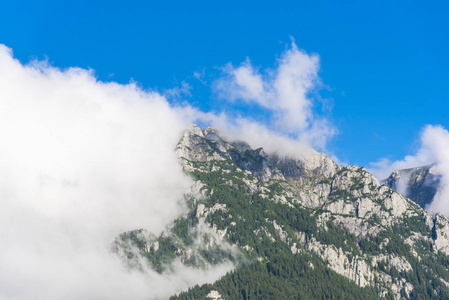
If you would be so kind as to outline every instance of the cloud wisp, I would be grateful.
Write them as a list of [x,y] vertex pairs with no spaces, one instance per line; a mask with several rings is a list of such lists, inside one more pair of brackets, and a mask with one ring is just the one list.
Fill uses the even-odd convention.
[[393,170],[406,169],[436,163],[435,171],[441,176],[440,185],[434,198],[432,203],[425,209],[431,214],[441,213],[449,217],[449,132],[441,126],[437,125],[426,125],[422,131],[420,137],[420,147],[415,155],[408,155],[402,160],[392,162],[386,159],[383,159],[373,164],[370,170],[377,178],[382,179],[387,178]]
[[253,103],[269,111],[271,116],[270,120],[277,131],[292,136],[301,143],[315,148],[324,149],[328,140],[337,132],[335,128],[327,119],[318,117],[313,109],[314,99],[312,95],[314,91],[321,84],[318,76],[319,66],[319,57],[315,55],[310,55],[300,50],[293,41],[290,47],[278,58],[276,69],[263,72],[253,66],[248,58],[238,68],[229,63],[223,69],[225,75],[216,81],[214,85],[214,90],[221,99],[232,102],[240,101],[249,104]]

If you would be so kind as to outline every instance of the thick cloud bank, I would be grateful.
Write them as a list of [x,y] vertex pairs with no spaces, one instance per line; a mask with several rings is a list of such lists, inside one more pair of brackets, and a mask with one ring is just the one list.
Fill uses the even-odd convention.
[[374,164],[371,170],[379,179],[385,179],[394,170],[410,168],[436,163],[436,171],[441,177],[440,186],[431,204],[426,208],[431,214],[442,213],[449,218],[449,132],[441,126],[436,126],[428,125],[421,131],[421,145],[415,155],[408,155],[403,160],[392,162],[384,159]]
[[183,131],[190,122],[182,111],[171,107],[164,97],[156,93],[144,92],[133,84],[124,85],[98,82],[89,71],[73,68],[62,71],[40,61],[24,65],[13,58],[11,50],[1,45],[0,53],[0,299],[132,299],[165,298],[174,292],[193,284],[211,280],[229,270],[231,266],[222,266],[220,270],[202,272],[181,268],[171,276],[161,276],[149,271],[145,273],[128,270],[110,250],[111,242],[121,232],[144,227],[158,234],[170,220],[182,213],[183,194],[191,182],[181,171],[173,150]]

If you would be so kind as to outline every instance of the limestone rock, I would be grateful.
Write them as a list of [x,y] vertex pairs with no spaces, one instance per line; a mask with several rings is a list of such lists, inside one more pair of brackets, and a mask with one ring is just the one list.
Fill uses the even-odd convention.
[[435,249],[444,253],[449,256],[449,223],[448,219],[444,216],[440,214],[435,215],[434,228],[434,235],[435,240],[434,241]]

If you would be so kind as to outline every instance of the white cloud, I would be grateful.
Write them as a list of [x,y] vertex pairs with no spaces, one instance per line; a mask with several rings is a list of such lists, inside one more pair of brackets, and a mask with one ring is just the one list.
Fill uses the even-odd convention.
[[381,160],[374,164],[370,171],[380,179],[386,178],[394,170],[410,168],[436,163],[436,171],[441,177],[440,186],[435,196],[433,202],[426,208],[431,214],[442,213],[449,217],[449,132],[441,126],[428,125],[422,130],[420,138],[421,145],[415,155],[408,155],[402,160],[391,162],[385,159]]
[[239,99],[244,100],[249,102],[253,101],[267,108],[271,108],[270,98],[272,98],[270,87],[267,87],[260,74],[252,67],[251,63],[248,58],[239,68],[235,68],[230,64],[226,65],[223,70],[230,76],[218,80],[215,87],[222,97],[229,100],[234,101]]
[[271,71],[261,72],[253,67],[249,59],[248,59],[238,67],[229,64],[224,67],[225,76],[216,81],[214,88],[219,97],[231,101],[236,101],[240,100],[249,103],[254,103],[272,112],[272,119],[278,131],[295,136],[300,142],[324,150],[327,140],[336,133],[336,129],[325,119],[318,117],[313,111],[313,98],[311,94],[319,84],[318,72],[319,68],[319,57],[315,55],[310,55],[298,49],[293,41],[291,48],[285,51],[277,61],[277,68]]
[[299,141],[280,134],[269,129],[265,126],[259,123],[246,119],[242,118],[234,120],[228,120],[225,116],[221,116],[221,118],[217,118],[211,122],[215,127],[220,128],[223,134],[230,140],[239,140],[247,142],[254,150],[261,147],[268,153],[278,153],[279,155],[283,155],[300,159],[304,158],[313,153],[316,152],[306,144]]
[[183,98],[184,97],[190,97],[192,96],[191,92],[192,88],[187,82],[183,81],[182,81],[180,85],[171,89],[165,90],[163,95],[170,99],[174,100],[178,100]]
[[33,62],[24,66],[12,57],[12,50],[0,45],[0,294],[0,299],[142,299],[163,298],[190,285],[215,279],[229,270],[231,266],[221,266],[217,269],[201,272],[180,267],[176,274],[162,276],[148,270],[145,274],[127,269],[117,257],[109,251],[115,236],[124,231],[140,228],[145,228],[158,234],[170,220],[182,213],[183,194],[191,182],[181,171],[173,150],[183,131],[192,120],[183,108],[172,108],[164,97],[154,92],[144,92],[133,83],[126,85],[98,82],[92,72],[74,67],[63,71],[42,62]]
[[441,126],[427,126],[423,136],[423,143],[427,145],[431,150],[433,156],[434,156],[437,163],[436,170],[441,176],[440,186],[431,204],[426,208],[431,214],[441,213],[448,217],[449,217],[449,132]]
[[430,152],[422,148],[414,155],[406,155],[403,160],[393,161],[387,158],[382,158],[376,162],[370,163],[368,170],[380,180],[386,179],[394,170],[398,170],[412,168],[427,165],[435,162],[434,158]]

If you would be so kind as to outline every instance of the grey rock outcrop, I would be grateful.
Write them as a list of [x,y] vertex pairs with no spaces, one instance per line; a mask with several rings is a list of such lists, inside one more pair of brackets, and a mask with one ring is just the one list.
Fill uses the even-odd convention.
[[411,199],[423,208],[424,208],[431,203],[436,193],[440,183],[440,175],[437,174],[435,163],[430,165],[393,171],[391,175],[386,179],[382,181],[382,183],[395,190],[402,195]]

